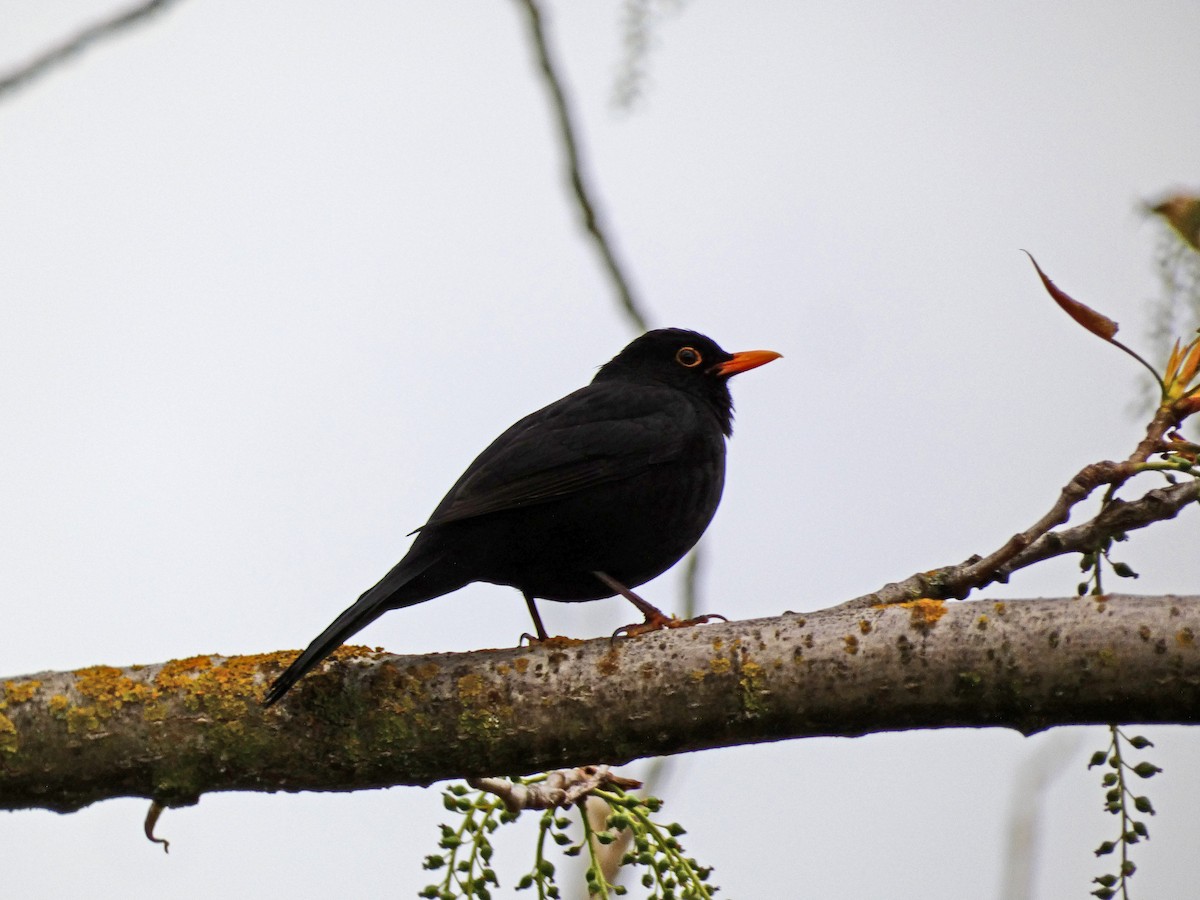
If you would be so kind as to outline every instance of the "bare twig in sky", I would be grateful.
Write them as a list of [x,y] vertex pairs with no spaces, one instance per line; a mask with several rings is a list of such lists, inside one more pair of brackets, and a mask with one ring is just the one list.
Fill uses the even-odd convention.
[[569,181],[582,216],[584,226],[594,242],[626,314],[639,331],[648,330],[648,320],[634,294],[629,278],[617,257],[613,242],[601,218],[594,190],[589,184],[585,174],[572,113],[548,45],[541,12],[535,0],[517,0],[527,11],[531,37],[545,84],[549,92],[561,140],[566,157]]
[[109,37],[145,20],[175,2],[175,0],[147,0],[147,1],[87,27],[55,46],[50,48],[26,63],[0,77],[0,97],[12,92],[61,64],[101,39]]

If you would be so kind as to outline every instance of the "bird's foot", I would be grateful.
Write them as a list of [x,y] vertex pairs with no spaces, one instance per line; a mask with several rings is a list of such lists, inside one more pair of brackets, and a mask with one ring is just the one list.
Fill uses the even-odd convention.
[[656,610],[653,614],[648,614],[644,622],[619,627],[612,635],[614,639],[621,636],[634,637],[660,630],[690,627],[707,623],[716,620],[727,622],[727,618],[720,614],[708,614],[686,619],[679,619],[674,616],[668,616]]

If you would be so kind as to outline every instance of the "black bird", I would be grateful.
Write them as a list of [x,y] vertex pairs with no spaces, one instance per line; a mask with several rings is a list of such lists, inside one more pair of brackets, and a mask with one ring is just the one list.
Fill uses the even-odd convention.
[[732,432],[732,404],[727,378],[780,357],[773,351],[727,352],[701,333],[665,328],[641,335],[600,369],[591,383],[513,424],[473,461],[423,525],[405,557],[318,636],[270,687],[264,704],[274,704],[304,675],[349,638],[388,610],[410,606],[448,593],[476,581],[514,586],[523,593],[540,640],[547,640],[534,600],[589,601],[622,594],[639,608],[647,622],[625,629],[632,633],[676,623],[631,591],[671,567],[698,541],[716,511],[724,484],[725,439]]

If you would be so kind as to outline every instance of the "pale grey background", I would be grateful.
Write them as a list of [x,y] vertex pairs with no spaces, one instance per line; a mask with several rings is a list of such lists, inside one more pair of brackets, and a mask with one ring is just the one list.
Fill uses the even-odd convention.
[[[557,149],[518,9],[511,3],[241,3],[189,2],[0,103],[0,456],[1,673],[153,661],[205,652],[243,653],[302,646],[405,551],[406,539],[473,455],[510,421],[580,385],[631,337],[562,194]],[[1141,377],[1132,363],[1076,327],[1045,296],[1020,248],[1029,248],[1061,286],[1116,318],[1143,347],[1157,229],[1135,212],[1138,199],[1199,180],[1195,60],[1200,14],[1197,3],[996,4],[692,3],[661,24],[647,104],[628,117],[608,105],[620,53],[617,3],[554,4],[551,25],[610,217],[656,322],[702,329],[731,350],[769,346],[787,358],[734,382],[738,413],[725,501],[708,537],[702,608],[746,618],[829,605],[908,574],[988,550],[1038,516],[1085,462],[1126,454],[1141,432],[1127,410]],[[1107,733],[1093,729],[1029,739],[1004,731],[961,731],[805,741],[713,752],[677,761],[665,813],[690,828],[687,843],[730,897],[998,897],[1012,794],[1039,748],[1064,764],[1044,797],[1033,897],[1087,897],[1091,876],[1110,870],[1090,850],[1116,830],[1086,759]],[[169,857],[140,837],[145,802],[115,800],[67,817],[38,812],[0,816],[3,894],[14,897],[412,896],[430,877],[419,869],[444,816],[437,791],[399,789],[354,795],[217,795],[161,819]],[[1136,857],[1138,897],[1194,896],[1198,739],[1184,728],[1150,728],[1165,775],[1148,786],[1160,812]],[[479,585],[383,619],[361,637],[400,653],[511,645],[528,624],[516,591]],[[1196,591],[1195,511],[1120,548],[1146,592]],[[7,67],[109,6],[0,2],[0,58]],[[581,636],[606,634],[630,616],[617,600],[545,609],[550,629]],[[1018,576],[995,597],[1069,594],[1079,574],[1069,559]],[[506,890],[532,860],[532,821],[498,839]],[[654,602],[674,603],[674,574],[645,589]]]

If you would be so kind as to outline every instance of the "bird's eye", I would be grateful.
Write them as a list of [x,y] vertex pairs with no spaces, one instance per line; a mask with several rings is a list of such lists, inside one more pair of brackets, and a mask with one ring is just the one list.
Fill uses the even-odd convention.
[[677,362],[686,367],[690,368],[698,366],[702,361],[702,356],[697,350],[690,346],[686,346],[677,351],[675,358]]

